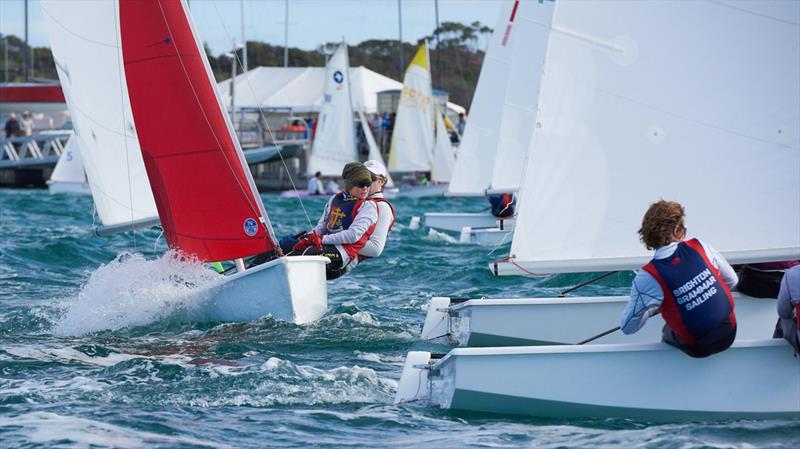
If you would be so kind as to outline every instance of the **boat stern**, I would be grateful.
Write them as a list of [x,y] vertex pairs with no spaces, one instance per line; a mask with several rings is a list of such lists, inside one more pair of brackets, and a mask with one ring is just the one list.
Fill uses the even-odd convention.
[[449,315],[450,297],[433,297],[429,304],[426,317],[421,335],[421,339],[430,340],[448,336],[449,332]]
[[320,256],[295,256],[279,258],[285,265],[287,286],[292,306],[292,321],[297,324],[303,324],[315,321],[323,316],[327,309],[327,284],[325,272],[325,265],[330,262],[328,258]]
[[422,351],[411,351],[407,355],[398,387],[394,400],[394,404],[399,404],[409,402],[429,399],[430,393],[428,382],[429,364],[431,357],[431,353]]

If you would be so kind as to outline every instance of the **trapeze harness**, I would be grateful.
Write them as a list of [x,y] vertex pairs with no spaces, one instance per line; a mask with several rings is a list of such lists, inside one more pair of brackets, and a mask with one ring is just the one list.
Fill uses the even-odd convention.
[[[382,202],[387,204],[390,208],[392,215],[392,220],[387,231],[387,236],[392,230],[396,215],[393,207],[391,203],[387,199],[383,198],[370,198],[370,200],[376,203],[376,204]],[[359,261],[364,260],[371,258],[371,256],[367,256],[359,254],[357,256]],[[371,227],[369,231],[370,236],[373,233],[374,229],[377,224],[377,223]],[[378,213],[380,217],[380,210],[378,207]]]
[[653,259],[643,267],[660,284],[664,298],[661,308],[662,315],[667,325],[678,338],[678,344],[665,338],[666,342],[675,345],[694,357],[703,357],[726,349],[735,338],[736,322],[733,298],[727,284],[722,280],[718,269],[713,266],[697,238],[692,240],[680,242],[672,256],[662,259]]

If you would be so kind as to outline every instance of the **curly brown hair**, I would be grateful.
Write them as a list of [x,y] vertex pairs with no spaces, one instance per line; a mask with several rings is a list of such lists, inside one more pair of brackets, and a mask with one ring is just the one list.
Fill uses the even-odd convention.
[[656,249],[673,241],[676,229],[681,229],[685,232],[684,220],[685,216],[684,209],[681,204],[672,201],[660,200],[650,205],[643,218],[641,228],[637,231],[640,237],[640,241],[650,250]]

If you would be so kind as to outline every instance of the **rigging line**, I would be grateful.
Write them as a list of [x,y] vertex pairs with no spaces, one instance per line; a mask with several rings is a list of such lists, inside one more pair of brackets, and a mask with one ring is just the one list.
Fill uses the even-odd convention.
[[559,295],[559,297],[565,297],[567,293],[569,293],[591,284],[598,281],[603,279],[613,274],[617,273],[617,271],[609,271],[599,276],[595,277],[563,291]]
[[[161,0],[157,1],[163,20],[168,32],[178,60],[180,63],[189,86],[211,134],[214,137],[223,159],[226,163],[232,174],[233,172],[236,183],[243,195],[245,200],[254,214],[261,215],[259,208],[251,200],[244,188],[239,177],[235,176],[236,173],[225,151],[222,151],[222,145],[214,129],[211,125],[205,109],[201,103],[194,85],[190,78],[182,57],[177,47],[169,22],[166,17],[162,5]],[[196,42],[196,38],[194,34],[194,30],[192,30],[192,39]],[[267,237],[273,237],[269,231],[267,231]],[[276,247],[278,242],[272,242]],[[208,72],[206,69],[206,76],[208,76]],[[211,89],[216,89],[213,85]],[[233,142],[235,152],[235,142]],[[202,61],[202,55],[198,55],[200,56]],[[183,7],[181,3],[181,8]]]
[[[288,177],[293,190],[298,191],[297,187],[289,170],[281,151],[279,149],[278,154],[284,169]],[[260,117],[263,121],[270,139],[275,144],[275,138],[270,126],[263,111],[260,107],[257,107]],[[233,41],[230,34],[229,34],[215,1],[211,0],[214,7],[227,39]],[[310,229],[314,227],[300,195],[296,196],[306,218]],[[240,68],[241,66],[244,75],[244,67],[237,53],[234,48],[233,57]],[[250,81],[249,77],[245,76],[245,82],[253,95],[255,96],[255,91]],[[231,78],[231,84],[235,81]],[[245,47],[242,51],[246,51]]]
[[510,231],[506,233],[506,234],[502,239],[488,254],[490,256],[502,246],[504,245],[509,236],[513,235],[513,231]]
[[[128,183],[128,193],[130,217],[130,223],[132,227],[132,236],[134,251],[138,250],[136,240],[136,231],[133,227],[134,219],[133,196],[132,191],[130,161],[130,155],[126,125],[126,120],[124,96],[124,91],[125,87],[122,82],[122,76],[124,73],[124,61],[121,57],[122,49],[120,39],[121,33],[119,20],[114,20],[116,47],[116,52],[119,74],[118,79],[118,83],[120,99],[120,107],[122,115],[122,127],[125,156],[126,172]],[[121,13],[118,7],[118,3],[114,2],[113,6],[115,13],[115,17],[121,17]]]

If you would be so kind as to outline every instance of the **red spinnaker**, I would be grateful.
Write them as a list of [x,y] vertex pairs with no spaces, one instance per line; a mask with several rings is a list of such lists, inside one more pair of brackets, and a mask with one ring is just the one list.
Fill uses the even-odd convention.
[[121,0],[120,5],[120,30],[125,72],[132,110],[145,165],[165,235],[169,246],[207,261],[226,260],[252,255],[274,249],[273,239],[260,221],[262,206],[250,185],[250,174],[242,165],[234,138],[216,94],[214,82],[206,68],[206,57],[195,38],[183,4],[178,0]]

